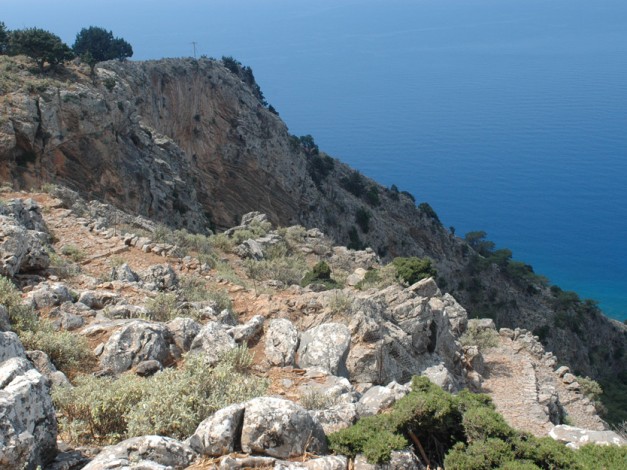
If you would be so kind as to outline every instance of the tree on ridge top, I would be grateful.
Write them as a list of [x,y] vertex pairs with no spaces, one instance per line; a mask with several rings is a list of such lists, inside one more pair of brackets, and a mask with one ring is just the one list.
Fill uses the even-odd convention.
[[93,75],[95,65],[99,62],[116,59],[122,60],[132,56],[133,52],[132,46],[128,42],[121,38],[115,38],[112,32],[100,27],[90,26],[92,27],[82,29],[77,35],[73,47],[74,52],[85,62],[89,65]]
[[9,53],[12,55],[24,54],[34,59],[40,71],[43,72],[45,63],[49,64],[53,67],[65,61],[73,58],[72,50],[62,41],[60,37],[48,31],[38,28],[27,28],[27,29],[12,31],[9,36]]

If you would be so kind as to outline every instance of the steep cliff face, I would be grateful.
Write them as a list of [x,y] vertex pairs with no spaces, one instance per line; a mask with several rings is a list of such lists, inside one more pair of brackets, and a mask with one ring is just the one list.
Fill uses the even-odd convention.
[[338,242],[371,247],[382,256],[429,256],[435,261],[443,287],[456,295],[472,314],[483,315],[486,304],[499,326],[518,327],[541,331],[547,347],[580,373],[598,376],[605,371],[624,372],[625,326],[611,321],[591,310],[589,314],[563,313],[577,318],[578,329],[557,320],[549,289],[516,283],[495,265],[478,273],[468,269],[475,251],[443,228],[426,206],[418,207],[408,195],[384,188],[369,179],[355,174],[349,167],[326,156],[309,153],[289,133],[285,124],[264,106],[253,88],[219,61],[175,59],[147,62],[113,62],[100,64],[93,79],[87,75],[88,69],[70,65],[62,73],[48,77],[33,76],[19,59],[0,57],[0,69],[9,80],[0,80],[0,178],[21,188],[36,187],[49,182],[65,184],[89,198],[102,200],[169,225],[197,231],[234,226],[245,212],[258,211],[268,214],[274,224],[319,227]]

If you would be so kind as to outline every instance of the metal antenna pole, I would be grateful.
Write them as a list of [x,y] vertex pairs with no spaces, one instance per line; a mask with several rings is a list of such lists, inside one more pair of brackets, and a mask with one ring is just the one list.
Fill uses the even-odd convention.
[[196,57],[196,46],[197,42],[193,41],[192,41],[194,56],[195,59]]

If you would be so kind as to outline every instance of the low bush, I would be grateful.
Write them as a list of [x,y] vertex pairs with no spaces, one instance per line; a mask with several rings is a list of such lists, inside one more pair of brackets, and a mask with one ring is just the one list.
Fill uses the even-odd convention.
[[163,322],[167,322],[173,319],[177,316],[177,299],[175,294],[159,293],[157,296],[151,299],[146,302],[146,307],[148,311],[148,318],[153,321]]
[[79,248],[74,245],[70,244],[71,245],[64,245],[61,249],[61,253],[71,259],[74,263],[79,263],[85,259],[85,252]]
[[480,351],[498,346],[498,334],[495,330],[483,328],[478,328],[471,324],[466,331],[459,339],[462,346],[471,346],[475,345],[479,347]]
[[397,270],[393,264],[388,264],[379,269],[372,269],[367,272],[363,280],[359,282],[356,286],[359,289],[367,289],[373,287],[381,289],[398,283]]
[[368,233],[370,228],[369,224],[372,214],[368,210],[361,206],[356,212],[355,217],[355,223],[359,226],[363,233]]
[[301,286],[305,287],[312,284],[315,284],[323,286],[327,289],[332,289],[340,287],[336,280],[331,278],[331,270],[327,263],[323,261],[321,261],[312,268],[312,270],[306,273],[301,282]]
[[53,390],[54,405],[60,414],[59,422],[62,435],[71,442],[78,444],[111,443],[130,437],[151,434],[169,436],[182,439],[192,434],[201,421],[217,410],[233,403],[241,402],[263,394],[268,386],[266,381],[246,374],[240,366],[246,363],[245,357],[250,355],[246,350],[240,350],[224,356],[220,363],[214,367],[208,366],[201,355],[187,356],[183,367],[179,369],[167,369],[147,379],[126,373],[118,378],[98,378],[88,375],[77,378],[75,388],[58,388]]
[[397,269],[397,278],[409,286],[425,278],[437,276],[437,271],[432,267],[431,260],[427,258],[422,259],[415,257],[398,257],[393,259],[392,264]]
[[547,470],[566,469],[584,470],[589,468],[612,469],[622,469],[627,458],[627,447],[613,447],[587,446],[576,452],[550,438],[538,438],[511,428],[495,410],[487,396],[463,391],[456,396],[447,393],[424,377],[415,377],[412,381],[412,391],[394,405],[390,412],[361,419],[353,426],[329,435],[330,448],[335,452],[350,456],[363,453],[371,463],[382,463],[390,460],[391,450],[401,450],[416,440],[420,442],[432,467],[443,465],[447,470],[486,470],[494,468],[516,470],[543,469]]

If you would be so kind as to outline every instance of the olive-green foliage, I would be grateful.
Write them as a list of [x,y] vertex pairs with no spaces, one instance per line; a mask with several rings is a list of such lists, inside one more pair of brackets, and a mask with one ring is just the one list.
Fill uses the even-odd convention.
[[186,276],[181,279],[180,284],[179,293],[183,300],[191,302],[201,302],[206,301],[215,303],[215,309],[218,311],[227,310],[232,311],[232,301],[226,289],[207,286],[205,281],[201,278],[197,276]]
[[301,286],[304,287],[313,284],[318,284],[324,286],[328,289],[332,289],[340,287],[338,283],[333,279],[331,277],[331,270],[327,263],[323,261],[320,261],[304,276],[301,282]]
[[583,469],[608,470],[624,470],[627,466],[627,446],[600,446],[591,444],[581,447],[576,454],[579,465]]
[[627,372],[623,372],[615,376],[607,377],[601,380],[601,385],[603,389],[603,393],[600,398],[604,406],[607,410],[605,417],[606,421],[616,425],[627,421]]
[[61,248],[61,253],[65,256],[71,259],[74,263],[79,263],[85,259],[85,252],[73,244],[65,245]]
[[52,391],[54,403],[61,416],[60,422],[61,430],[73,443],[111,443],[128,437],[151,434],[170,436],[181,439],[191,435],[201,421],[215,411],[228,405],[262,395],[267,387],[266,381],[246,374],[240,366],[248,352],[241,351],[236,354],[226,355],[216,367],[209,367],[201,356],[188,356],[183,367],[179,369],[167,369],[147,379],[130,374],[123,375],[118,378],[98,378],[86,375],[77,379],[75,388],[58,388]]
[[9,279],[0,276],[0,304],[6,307],[13,330],[17,333],[26,350],[40,350],[46,353],[57,368],[70,376],[80,370],[84,370],[90,367],[94,358],[90,348],[84,337],[64,331],[56,331],[49,320],[42,319],[35,313],[31,307],[22,304],[21,295]]
[[201,234],[197,234],[191,233],[184,229],[178,230],[173,230],[165,226],[158,226],[152,235],[155,241],[175,245],[179,248],[181,255],[186,255],[191,252],[195,254],[205,262],[210,259],[214,251],[214,245],[211,240],[213,237]]
[[585,447],[577,453],[551,438],[538,438],[512,429],[495,410],[488,396],[463,391],[455,396],[444,391],[423,377],[413,377],[411,392],[396,403],[388,413],[361,419],[354,426],[329,435],[330,446],[333,451],[351,456],[364,452],[371,463],[380,463],[389,460],[391,451],[405,447],[411,442],[407,438],[411,431],[422,444],[432,465],[443,465],[448,470],[478,470],[487,469],[531,470],[539,469],[547,470],[568,469],[584,470],[590,468],[615,469],[623,468],[627,458],[627,447]]
[[157,296],[151,299],[146,302],[146,307],[149,313],[148,312],[149,319],[153,321],[166,322],[174,319],[177,315],[177,302],[176,295],[172,294],[160,293]]
[[340,180],[340,186],[357,197],[361,197],[366,191],[366,187],[365,182],[362,176],[358,171],[354,170],[347,176],[342,177]]
[[437,214],[434,210],[428,203],[424,202],[419,204],[418,209],[428,217],[435,221],[438,225],[442,225],[441,224],[440,220]]
[[463,335],[458,339],[463,346],[470,346],[475,345],[479,347],[482,350],[498,346],[498,334],[495,330],[483,328],[477,328],[475,325],[471,324]]
[[40,71],[43,72],[45,62],[51,66],[55,66],[73,58],[73,54],[70,48],[55,34],[39,28],[30,28],[26,29],[12,31],[9,38],[9,50],[10,54],[15,55],[24,54],[34,59]]
[[133,55],[132,46],[122,38],[114,38],[113,33],[102,28],[91,26],[92,27],[82,29],[77,35],[74,43],[72,47],[74,52],[79,56],[93,69],[96,63],[108,60],[119,59],[120,61]]
[[0,22],[0,54],[4,54],[5,53],[8,46],[9,33],[4,22]]
[[366,289],[372,287],[376,287],[381,289],[398,283],[397,272],[393,264],[389,264],[377,269],[372,269],[366,272],[364,279],[355,286],[359,289]]
[[307,264],[302,256],[285,254],[287,255],[270,256],[262,260],[246,260],[244,264],[247,272],[250,277],[256,280],[277,280],[287,285],[299,284],[304,275],[307,270]]
[[357,209],[355,216],[355,221],[364,234],[369,232],[369,223],[372,215],[370,211],[363,207]]
[[[364,452],[370,462],[379,463],[389,460],[391,451],[404,449],[409,444],[404,434],[411,430],[421,439],[424,445],[435,440],[447,446],[452,445],[451,439],[461,436],[461,413],[459,409],[460,400],[432,384],[425,377],[414,377],[412,384],[412,392],[397,402],[389,413],[365,418],[358,421],[354,426],[329,435],[330,448],[336,452],[351,456]],[[425,451],[433,455],[434,449],[427,446]]]
[[422,259],[415,257],[398,257],[393,259],[392,263],[397,271],[397,275],[400,280],[408,285],[412,285],[422,279],[438,276],[436,270],[432,267],[431,260],[427,258]]

